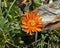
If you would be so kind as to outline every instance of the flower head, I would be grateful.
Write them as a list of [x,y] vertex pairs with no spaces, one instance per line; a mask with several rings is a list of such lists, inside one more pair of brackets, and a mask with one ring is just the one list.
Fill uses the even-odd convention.
[[41,24],[42,18],[36,14],[38,13],[36,12],[27,12],[26,14],[22,19],[22,27],[23,31],[30,34],[31,36],[33,32],[38,32],[42,31],[42,26],[43,28],[42,22]]

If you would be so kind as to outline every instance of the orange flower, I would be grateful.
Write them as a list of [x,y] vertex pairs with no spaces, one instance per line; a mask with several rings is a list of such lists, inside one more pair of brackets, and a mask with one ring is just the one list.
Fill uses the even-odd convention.
[[26,13],[25,17],[22,18],[22,27],[23,31],[24,31],[30,34],[31,36],[33,32],[38,32],[42,31],[42,26],[43,28],[42,22],[41,24],[42,18],[36,14],[38,13],[36,12],[30,12]]

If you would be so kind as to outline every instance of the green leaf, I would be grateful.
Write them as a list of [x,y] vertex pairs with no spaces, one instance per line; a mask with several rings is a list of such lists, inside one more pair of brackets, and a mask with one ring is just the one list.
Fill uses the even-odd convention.
[[41,0],[33,0],[34,2],[34,8],[38,7],[42,4]]

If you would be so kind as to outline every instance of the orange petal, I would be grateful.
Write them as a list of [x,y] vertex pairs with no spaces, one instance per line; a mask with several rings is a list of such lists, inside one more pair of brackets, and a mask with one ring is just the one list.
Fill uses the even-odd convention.
[[44,26],[41,24],[36,26],[39,28],[42,28]]
[[27,23],[26,22],[22,22],[22,24],[27,25]]
[[24,28],[28,28],[28,26],[23,25],[20,27]]
[[37,31],[41,31],[41,29],[40,28],[36,28]]
[[36,32],[36,31],[35,27],[32,27],[31,31],[32,29],[32,32]]
[[32,35],[32,32],[30,32],[30,35]]
[[29,32],[29,30],[24,31],[28,34]]
[[22,30],[28,34],[29,32],[29,30],[25,29]]

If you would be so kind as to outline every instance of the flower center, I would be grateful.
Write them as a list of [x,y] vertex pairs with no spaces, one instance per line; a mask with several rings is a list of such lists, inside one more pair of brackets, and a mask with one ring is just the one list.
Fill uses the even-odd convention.
[[35,22],[33,21],[29,24],[31,24],[31,26],[35,26]]

